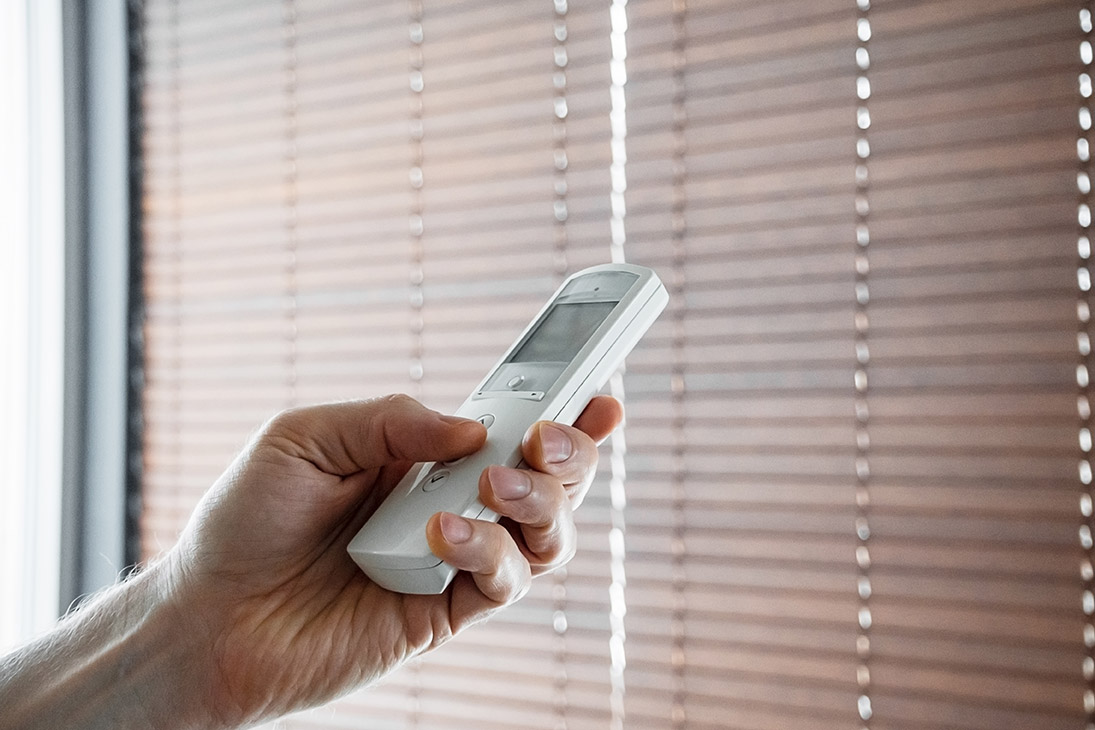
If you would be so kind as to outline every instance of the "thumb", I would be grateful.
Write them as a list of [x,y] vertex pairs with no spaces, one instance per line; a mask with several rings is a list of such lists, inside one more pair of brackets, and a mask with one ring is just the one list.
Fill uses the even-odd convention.
[[452,459],[477,451],[486,439],[486,428],[472,420],[443,415],[424,406],[409,396],[399,394],[371,400],[350,401],[291,409],[276,415],[264,428],[258,439],[288,456],[310,462],[323,473],[341,476],[397,462],[412,462]]

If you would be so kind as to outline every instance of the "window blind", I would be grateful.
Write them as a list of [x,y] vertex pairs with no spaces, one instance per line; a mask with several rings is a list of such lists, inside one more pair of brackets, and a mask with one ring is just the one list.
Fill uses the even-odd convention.
[[[277,409],[299,403],[404,391],[441,410],[455,408],[568,272],[606,260],[609,135],[607,93],[608,17],[603,8],[532,2],[494,8],[474,4],[242,3],[225,6],[186,2],[145,6],[145,104],[147,357],[144,538],[148,554],[171,542],[196,499],[251,430]],[[339,706],[377,727],[551,727],[559,722],[601,724],[607,716],[607,510],[594,494],[582,516],[582,554],[564,573],[541,581],[514,610],[377,688],[347,699]],[[508,713],[493,710],[499,682],[505,682]],[[305,721],[325,726],[328,709]]]
[[194,504],[261,420],[291,404],[404,391],[441,410],[454,408],[567,272],[620,257],[656,268],[671,290],[671,304],[612,387],[627,403],[628,426],[604,447],[600,477],[579,513],[580,553],[565,571],[540,580],[521,603],[377,686],[278,723],[283,728],[900,728],[912,730],[1080,727],[1095,720],[1089,384],[1091,7],[1057,0],[780,0],[631,0],[627,3],[301,0],[146,0],[141,9],[145,338],[142,549],[147,556],[171,546]]
[[629,395],[628,724],[635,727],[1078,727],[1085,714],[1076,460],[1076,261],[1077,7],[1058,3],[883,2],[673,3],[629,2],[629,255],[666,271],[679,286],[660,339],[631,358]]

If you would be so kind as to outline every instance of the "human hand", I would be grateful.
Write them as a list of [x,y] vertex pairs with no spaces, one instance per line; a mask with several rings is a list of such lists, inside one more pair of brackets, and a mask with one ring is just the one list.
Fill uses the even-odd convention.
[[350,540],[413,462],[454,459],[476,451],[485,441],[485,429],[473,421],[443,416],[402,395],[373,401],[332,404],[286,411],[270,421],[203,499],[177,546],[156,566],[181,630],[194,638],[197,655],[209,654],[207,666],[195,662],[190,685],[210,711],[209,725],[235,727],[325,702],[355,687],[375,681],[414,656],[434,648],[523,595],[532,576],[561,566],[574,553],[575,533],[572,511],[586,495],[598,460],[595,444],[617,427],[622,415],[618,401],[604,396],[593,399],[573,427],[534,423],[521,443],[526,470],[491,467],[480,478],[480,499],[503,518],[498,525],[439,513],[428,522],[427,537],[434,554],[462,570],[442,595],[406,595],[390,592],[371,582],[345,553]]

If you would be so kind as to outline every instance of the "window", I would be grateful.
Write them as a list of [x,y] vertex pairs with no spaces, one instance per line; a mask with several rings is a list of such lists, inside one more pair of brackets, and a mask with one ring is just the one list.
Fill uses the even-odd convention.
[[639,0],[623,3],[299,0],[281,3],[148,0],[142,8],[145,334],[143,552],[169,547],[197,499],[261,420],[291,404],[404,390],[439,409],[454,408],[567,272],[617,257],[656,268],[671,288],[671,305],[612,386],[628,407],[628,426],[605,447],[601,477],[580,513],[581,553],[565,572],[543,580],[518,606],[378,686],[277,724],[281,727],[476,728],[1066,728],[1095,720],[1090,403],[1090,7],[1043,0],[784,0],[780,2]]
[[4,98],[6,110],[0,120],[0,218],[0,335],[4,343],[0,366],[0,500],[5,506],[0,515],[0,581],[5,587],[0,604],[0,652],[50,627],[58,615],[60,601],[61,465],[65,285],[62,104],[60,3],[0,2],[0,98]]

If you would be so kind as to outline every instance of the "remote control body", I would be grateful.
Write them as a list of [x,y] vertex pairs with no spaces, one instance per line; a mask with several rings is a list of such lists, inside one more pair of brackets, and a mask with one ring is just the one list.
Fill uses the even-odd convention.
[[500,518],[478,499],[478,481],[483,470],[494,463],[516,468],[522,461],[520,445],[527,428],[540,419],[572,424],[667,305],[668,293],[654,272],[644,267],[626,264],[610,264],[588,268],[569,277],[454,415],[477,420],[489,429],[485,445],[478,452],[451,462],[430,462],[412,467],[353,539],[347,550],[364,572],[379,585],[400,593],[431,594],[443,593],[457,570],[432,554],[426,539],[426,523],[433,514],[444,511],[475,519],[496,521]]

